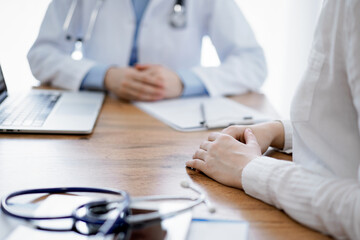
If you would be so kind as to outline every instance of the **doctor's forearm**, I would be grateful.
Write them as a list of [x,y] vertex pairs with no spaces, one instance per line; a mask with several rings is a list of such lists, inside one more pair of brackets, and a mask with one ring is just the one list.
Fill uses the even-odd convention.
[[183,88],[182,95],[184,97],[188,96],[201,95],[207,95],[208,93],[204,84],[201,80],[196,74],[189,70],[185,70],[181,71],[178,71],[177,73],[181,80],[183,84]]
[[99,64],[90,69],[90,70],[84,78],[80,87],[81,90],[105,90],[105,85],[104,80],[105,82],[105,76],[107,71],[110,67],[111,66],[100,64]]

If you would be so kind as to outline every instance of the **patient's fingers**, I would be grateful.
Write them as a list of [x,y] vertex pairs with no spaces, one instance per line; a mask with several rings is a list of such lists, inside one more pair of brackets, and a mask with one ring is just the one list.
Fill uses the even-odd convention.
[[202,172],[204,172],[206,168],[206,165],[204,161],[196,159],[192,159],[194,160],[190,160],[186,162],[186,166],[192,168],[196,169]]
[[208,137],[208,141],[215,141],[218,137],[218,136],[222,135],[218,132],[212,132],[214,133],[210,133]]
[[243,135],[246,128],[245,126],[238,125],[235,125],[228,127],[224,129],[221,131],[223,134],[227,134],[242,142],[243,142]]
[[208,141],[203,141],[205,142],[201,143],[200,148],[201,149],[206,150],[204,151],[208,151],[212,143]]
[[193,156],[193,160],[194,159],[206,160],[205,159],[207,153],[206,151],[202,149],[198,149]]

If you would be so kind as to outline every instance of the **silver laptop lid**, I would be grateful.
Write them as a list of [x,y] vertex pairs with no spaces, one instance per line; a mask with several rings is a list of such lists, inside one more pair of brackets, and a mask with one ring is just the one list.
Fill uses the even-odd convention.
[[7,89],[4,78],[3,73],[1,68],[1,64],[0,66],[0,103],[8,96]]
[[[104,98],[104,93],[100,92],[75,92],[52,90],[42,90],[32,89],[29,94],[61,94],[61,98],[56,103],[42,126],[30,126],[11,124],[0,123],[0,132],[7,132],[38,133],[76,134],[88,134],[92,132],[94,126],[102,105]],[[0,66],[0,108],[9,107],[9,100],[11,104],[17,97],[8,97],[8,91],[5,83],[5,79]],[[6,110],[9,112],[10,108]]]

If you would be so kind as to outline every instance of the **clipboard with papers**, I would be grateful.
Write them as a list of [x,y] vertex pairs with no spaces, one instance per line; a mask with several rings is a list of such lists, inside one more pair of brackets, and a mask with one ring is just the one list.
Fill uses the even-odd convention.
[[206,130],[227,127],[231,125],[238,124],[248,125],[273,120],[268,116],[263,114],[253,109],[243,105],[225,97],[207,97],[198,97],[174,99],[155,102],[136,102],[133,104],[143,111],[163,122],[176,130],[185,132]]

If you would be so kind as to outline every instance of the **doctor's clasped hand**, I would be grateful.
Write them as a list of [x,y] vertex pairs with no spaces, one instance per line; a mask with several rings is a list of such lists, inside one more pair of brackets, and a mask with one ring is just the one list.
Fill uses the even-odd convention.
[[135,68],[129,67],[119,68],[113,67],[108,70],[105,76],[104,84],[106,89],[113,93],[120,98],[127,100],[144,101],[154,101],[169,98],[179,97],[182,93],[183,89],[183,85],[178,75],[169,69],[160,65],[146,64],[148,65],[136,65]]

